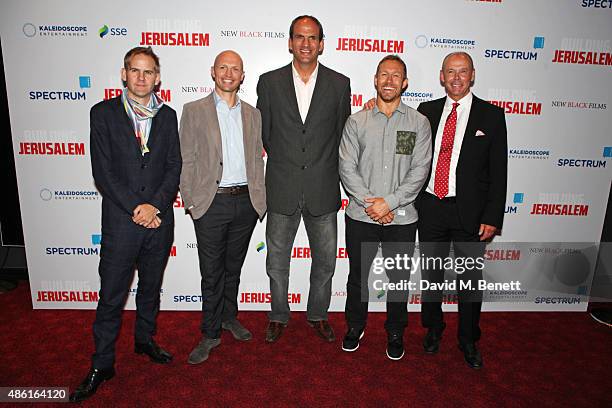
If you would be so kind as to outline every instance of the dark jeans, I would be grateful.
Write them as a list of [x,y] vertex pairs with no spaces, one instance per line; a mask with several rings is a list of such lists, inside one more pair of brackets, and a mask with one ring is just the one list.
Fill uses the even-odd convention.
[[146,229],[136,224],[124,224],[110,227],[103,226],[99,268],[100,282],[99,300],[93,329],[95,345],[95,352],[92,358],[93,368],[106,369],[113,367],[115,359],[115,344],[121,325],[121,314],[133,279],[135,266],[138,271],[138,282],[136,302],[135,342],[147,343],[156,332],[156,318],[159,311],[160,291],[164,269],[166,265],[173,239],[174,225],[163,225],[155,229]]
[[[444,258],[449,256],[450,245],[452,241],[455,257],[467,257],[476,258],[484,255],[485,244],[480,239],[478,234],[465,231],[461,225],[456,203],[451,199],[441,200],[430,194],[425,194],[419,206],[419,216],[418,227],[421,256],[438,257]],[[482,269],[475,268],[470,271],[456,275],[457,282],[459,322],[458,327],[458,339],[461,344],[474,343],[480,339],[481,333],[479,324],[482,301],[482,292],[477,290],[460,290],[459,281],[472,281],[472,287],[476,289],[477,281],[482,279]],[[441,330],[443,326],[442,295],[440,291],[423,291],[421,309],[422,325],[428,329]],[[438,268],[426,269],[422,270],[422,278],[432,282],[444,282],[444,270]]]
[[319,216],[313,216],[301,205],[292,216],[275,213],[267,213],[266,237],[268,252],[266,262],[266,269],[270,280],[271,300],[271,310],[268,320],[284,323],[288,322],[290,315],[288,300],[289,271],[292,246],[301,220],[303,218],[310,246],[312,259],[310,275],[310,285],[307,308],[307,319],[313,321],[328,320],[327,314],[331,298],[331,288],[332,278],[335,270],[337,245],[337,211]]
[[[366,325],[368,310],[368,302],[363,300],[368,298],[369,289],[367,285],[369,271],[378,250],[377,243],[382,243],[382,257],[396,258],[396,255],[412,257],[416,232],[416,223],[404,225],[382,225],[357,221],[345,216],[345,228],[347,251],[350,265],[347,287],[347,298],[345,308],[345,317],[349,328],[364,329]],[[403,332],[407,325],[408,317],[407,307],[408,291],[387,291],[387,319],[384,326],[388,332]],[[385,270],[390,282],[397,282],[403,279],[409,279],[410,275],[409,271],[389,268]]]
[[215,339],[220,337],[221,331],[221,323],[235,319],[238,312],[237,300],[241,269],[245,259],[248,247],[258,216],[251,203],[249,193],[237,195],[225,194],[216,194],[210,207],[202,217],[194,221],[198,250],[201,277],[202,305],[203,316],[201,326],[201,330],[206,337]]

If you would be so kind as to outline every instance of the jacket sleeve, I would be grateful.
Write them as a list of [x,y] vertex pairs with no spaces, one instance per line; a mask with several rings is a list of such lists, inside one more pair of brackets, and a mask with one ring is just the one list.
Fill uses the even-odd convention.
[[180,186],[181,196],[185,204],[186,210],[195,205],[192,194],[193,184],[195,180],[195,165],[197,148],[195,140],[195,131],[193,127],[194,122],[189,107],[184,106],[182,113],[179,132],[182,161],[182,169],[180,179]]
[[164,170],[163,179],[157,190],[150,201],[150,204],[156,207],[161,213],[162,218],[168,209],[172,210],[172,205],[175,200],[179,185],[182,163],[178,130],[178,125],[175,111],[170,109],[167,120],[169,145],[164,166]]
[[133,191],[129,187],[119,175],[113,165],[112,146],[111,136],[103,110],[103,106],[97,105],[90,110],[90,143],[92,172],[96,185],[104,198],[108,199],[131,216],[134,210],[142,201],[138,195]]
[[504,209],[507,191],[507,162],[508,158],[507,151],[507,131],[504,113],[501,109],[496,109],[491,113],[495,115],[495,129],[491,143],[488,160],[489,164],[489,169],[490,183],[487,198],[487,202],[481,219],[481,223],[494,226],[501,230],[504,216]]

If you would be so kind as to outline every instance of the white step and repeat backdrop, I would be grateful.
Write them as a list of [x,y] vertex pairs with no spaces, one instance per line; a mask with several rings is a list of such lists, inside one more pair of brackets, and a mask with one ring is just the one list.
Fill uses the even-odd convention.
[[[234,48],[245,60],[246,77],[239,96],[255,106],[258,75],[290,62],[287,44],[289,23],[299,14],[317,15],[325,29],[325,49],[320,62],[351,77],[353,111],[374,95],[373,78],[377,62],[388,53],[397,53],[407,62],[410,84],[402,99],[411,106],[445,95],[438,79],[443,56],[461,49],[472,54],[477,72],[474,94],[506,108],[509,145],[509,183],[504,231],[486,255],[491,276],[497,273],[523,280],[523,290],[491,293],[501,301],[484,305],[486,310],[585,310],[592,274],[592,257],[586,260],[586,269],[568,276],[540,258],[552,253],[559,257],[575,252],[577,247],[592,249],[600,237],[612,172],[611,96],[612,92],[612,5],[609,0],[440,0],[433,2],[409,0],[383,6],[377,2],[309,1],[307,6],[276,0],[258,2],[237,0],[227,3],[192,1],[107,2],[11,0],[0,5],[1,37],[33,306],[37,308],[95,308],[99,289],[97,266],[99,258],[101,198],[93,183],[90,167],[88,111],[93,104],[117,95],[122,87],[119,74],[125,52],[136,45],[151,45],[161,58],[162,82],[159,95],[180,114],[184,103],[206,96],[214,87],[208,70],[219,51]],[[164,279],[162,309],[196,310],[201,307],[198,261],[193,226],[178,196],[175,205],[177,219],[174,245]],[[243,310],[269,310],[269,288],[265,268],[265,223],[256,227],[242,274],[240,306]],[[309,244],[302,226],[293,247],[289,301],[293,310],[304,310],[308,293]],[[344,210],[338,213],[340,239],[331,310],[344,310],[348,263],[344,246]],[[535,297],[528,287],[550,290],[551,294]],[[419,296],[410,299],[410,310],[419,310]],[[136,278],[126,308],[133,308]],[[377,303],[370,310],[382,310],[385,304]],[[452,296],[446,306],[452,310]]]

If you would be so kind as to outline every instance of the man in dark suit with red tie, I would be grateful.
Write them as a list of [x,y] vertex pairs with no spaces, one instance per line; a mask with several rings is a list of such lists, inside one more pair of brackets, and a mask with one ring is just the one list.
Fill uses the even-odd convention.
[[90,115],[90,142],[93,177],[102,197],[102,239],[99,268],[100,282],[99,300],[93,330],[95,345],[91,368],[86,377],[70,397],[70,401],[77,402],[91,397],[102,382],[114,377],[115,345],[121,325],[121,315],[136,267],[138,271],[138,287],[136,295],[135,353],[147,355],[154,363],[167,364],[172,360],[172,356],[156,344],[153,338],[156,331],[156,318],[159,311],[162,277],[172,244],[174,224],[173,205],[178,189],[182,162],[181,158],[176,113],[155,95],[154,90],[160,83],[160,61],[150,47],[137,47],[126,53],[121,73],[125,88],[121,96],[99,103],[92,107]]
[[[475,71],[471,56],[464,52],[455,52],[445,56],[440,73],[440,80],[447,93],[447,97],[419,104],[418,111],[429,119],[432,131],[433,157],[430,175],[418,197],[416,204],[419,213],[418,230],[421,256],[445,259],[449,255],[450,243],[453,243],[455,257],[479,257],[483,255],[485,242],[491,239],[502,226],[507,184],[507,133],[503,110],[480,99],[470,92],[475,78]],[[458,338],[459,345],[469,366],[473,368],[482,368],[482,357],[476,345],[481,335],[479,323],[482,300],[482,293],[472,286],[472,290],[458,290],[459,308]],[[437,352],[445,325],[441,306],[442,296],[440,291],[423,292],[422,315],[422,324],[429,330],[423,342],[425,351],[432,354]],[[444,281],[444,269],[424,268],[423,279],[439,283]],[[458,280],[471,281],[473,286],[482,276],[482,269],[475,268],[457,276]]]

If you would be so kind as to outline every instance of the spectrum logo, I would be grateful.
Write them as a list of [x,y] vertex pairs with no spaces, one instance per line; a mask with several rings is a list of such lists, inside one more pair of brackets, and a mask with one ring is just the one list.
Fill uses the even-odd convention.
[[104,38],[106,35],[115,36],[127,36],[127,32],[128,32],[127,28],[119,27],[113,27],[109,28],[105,23],[98,31],[100,38]]
[[[557,167],[569,167],[592,168],[598,168],[602,169],[606,168],[607,162],[606,160],[591,159],[571,158],[559,158],[557,161]],[[604,149],[604,155],[606,152]]]
[[612,146],[608,146],[603,148],[603,157],[606,158],[612,158]]
[[91,237],[92,246],[88,247],[48,247],[44,250],[46,255],[55,256],[90,256],[94,255],[99,256],[99,249],[98,247],[101,243],[101,234],[92,234]]
[[445,38],[447,37],[428,37],[424,35],[418,35],[415,39],[415,43],[416,47],[420,48],[424,48],[428,47],[430,48],[447,49],[455,49],[468,50],[473,49],[476,45],[476,41],[471,39]]
[[517,159],[528,159],[545,160],[550,158],[550,150],[535,149],[517,148],[512,148],[508,150],[509,154],[508,158]]
[[177,32],[142,32],[141,35],[140,46],[193,46],[206,47],[210,46],[210,38],[209,33],[199,33]]
[[99,192],[94,190],[56,190],[52,191],[46,188],[40,190],[40,198],[45,201],[56,200],[66,201],[87,200],[98,200],[100,196]]
[[388,39],[390,40],[367,38],[344,38],[340,37],[338,40],[336,51],[363,52],[372,52],[387,53],[400,54],[404,52],[404,40],[396,40]]
[[582,0],[581,6],[584,8],[593,8],[612,9],[612,0]]
[[[48,90],[32,90],[28,92],[29,100],[40,101],[84,101],[87,99],[87,95],[85,91],[70,91]],[[78,81],[79,87],[83,89],[91,87],[91,76],[79,76]]]
[[35,25],[31,23],[25,23],[22,28],[22,31],[25,36],[31,38],[37,35],[41,37],[59,37],[70,38],[85,37],[89,34],[86,26],[60,25]]
[[[528,61],[536,61],[538,57],[538,53],[536,51],[516,50],[492,49],[486,49],[484,55],[485,58],[506,59]],[[544,37],[535,37],[533,43],[534,49],[539,49],[544,47]]]
[[506,214],[517,214],[518,212],[518,206],[515,205],[518,204],[523,204],[524,202],[524,193],[520,192],[518,192],[513,194],[513,204],[516,204],[514,205],[507,205],[505,211]]
[[[123,90],[118,88],[106,88],[104,91],[104,101],[121,95]],[[165,102],[171,102],[171,89],[160,89],[155,92],[157,96]]]
[[268,39],[282,39],[286,38],[286,34],[283,32],[261,31],[239,30],[220,30],[220,37],[236,37],[245,38]]

